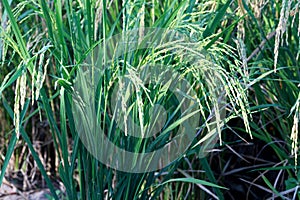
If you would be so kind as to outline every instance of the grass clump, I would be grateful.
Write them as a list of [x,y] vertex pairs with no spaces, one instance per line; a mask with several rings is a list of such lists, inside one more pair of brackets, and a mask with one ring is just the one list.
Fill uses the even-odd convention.
[[[278,197],[296,199],[299,195],[298,145],[299,123],[299,51],[299,1],[202,1],[144,1],[64,0],[49,1],[41,0],[17,1],[2,0],[0,10],[1,24],[0,35],[1,73],[0,98],[2,102],[0,109],[0,119],[6,122],[0,127],[2,149],[0,183],[14,171],[22,173],[22,189],[38,187],[32,181],[41,179],[49,188],[54,199],[204,199],[234,199],[242,196],[249,199],[272,198]],[[159,149],[173,140],[181,136],[176,134],[189,122],[193,125],[188,134],[192,135],[191,145],[169,162],[159,169],[135,173],[115,169],[96,159],[100,155],[96,138],[101,136],[96,134],[91,138],[82,138],[81,133],[94,133],[96,127],[103,130],[104,135],[117,146],[130,152],[149,152]],[[135,157],[126,167],[133,168],[144,162]],[[182,80],[186,81],[187,91],[173,89]],[[106,153],[111,160],[121,159],[108,149]],[[138,137],[157,131],[161,134],[142,139]],[[89,90],[77,84],[80,79],[85,85],[92,84]],[[157,74],[150,70],[154,67],[162,66]],[[131,40],[129,47],[117,42]],[[89,149],[85,142],[90,142],[95,149]],[[56,182],[62,183],[63,187],[58,188]],[[39,172],[31,175],[30,170]],[[171,151],[165,151],[166,158]],[[185,99],[191,103],[185,105]],[[82,95],[77,97],[75,91]]]

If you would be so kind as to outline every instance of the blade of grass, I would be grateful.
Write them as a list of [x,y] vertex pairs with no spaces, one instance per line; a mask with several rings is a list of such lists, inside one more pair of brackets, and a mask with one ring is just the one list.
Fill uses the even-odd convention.
[[[1,187],[2,183],[6,170],[6,169],[8,165],[14,150],[17,140],[16,134],[14,130],[10,139],[9,146],[8,144],[7,150],[3,164],[2,169],[1,167],[0,181],[0,185]],[[3,104],[7,111],[10,108],[8,104],[8,103],[4,97],[2,101],[3,103]],[[12,119],[13,117],[13,111],[11,110],[9,111],[12,111],[8,113],[11,115]]]
[[263,175],[262,176],[262,177],[264,181],[267,185],[276,195],[282,197],[280,198],[285,199],[285,197],[280,194],[273,186],[267,178]]
[[210,36],[215,33],[216,29],[220,24],[221,20],[223,19],[225,14],[226,14],[226,11],[230,5],[233,1],[232,0],[228,0],[225,5],[222,6],[216,11],[217,13],[213,20],[211,20],[209,24],[207,26],[203,33],[203,38],[206,38]]
[[[5,9],[9,17],[12,27],[13,30],[20,48],[21,49],[19,49],[22,55],[19,56],[22,56],[24,60],[26,60],[30,58],[28,51],[26,50],[26,46],[21,34],[20,30],[18,26],[15,18],[10,7],[10,5],[7,0],[4,0],[2,1]],[[32,68],[29,69],[32,71]]]
[[[200,161],[205,171],[208,178],[213,184],[217,183],[217,182],[213,174],[213,172],[207,161],[207,158],[200,158]],[[220,200],[224,200],[224,197],[222,193],[219,189],[219,187],[215,187],[213,188],[217,195]]]
[[162,183],[157,185],[158,186],[160,186],[168,183],[177,182],[182,182],[191,183],[204,185],[216,188],[224,189],[228,190],[229,189],[206,181],[193,178],[174,178],[176,179],[171,179]]
[[[15,71],[16,70],[11,71],[6,77],[9,78],[7,81],[5,79],[7,78],[5,78],[0,87],[0,99],[1,101],[2,93],[7,87],[11,86],[11,84],[15,82],[20,75],[21,77],[24,67],[23,69],[23,64],[22,66]],[[10,75],[10,78],[9,77]]]

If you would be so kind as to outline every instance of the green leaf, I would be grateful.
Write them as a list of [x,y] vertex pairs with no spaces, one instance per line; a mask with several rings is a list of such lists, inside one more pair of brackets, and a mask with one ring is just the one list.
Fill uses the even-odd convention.
[[273,187],[273,186],[267,178],[263,175],[262,176],[262,177],[264,181],[273,192],[278,196],[279,196],[283,199],[285,199],[284,196],[277,191],[276,188]]
[[228,0],[226,4],[221,7],[220,8],[217,12],[217,13],[213,20],[211,20],[209,24],[207,26],[203,33],[203,38],[206,38],[210,36],[215,33],[216,29],[220,24],[220,23],[224,16],[228,7],[229,7],[232,1],[233,0]]
[[175,182],[185,182],[189,183],[198,184],[204,185],[217,188],[224,189],[228,190],[229,189],[206,181],[193,178],[174,178],[176,179],[171,179],[162,183],[157,186],[160,186],[168,183]]
[[[19,67],[21,68],[17,69],[17,71],[11,71],[8,75],[7,73],[6,77],[2,83],[0,87],[0,98],[1,100],[2,92],[14,82],[15,82],[15,81],[18,77],[22,75],[22,72],[24,68],[23,67]],[[10,74],[11,76],[9,79]]]

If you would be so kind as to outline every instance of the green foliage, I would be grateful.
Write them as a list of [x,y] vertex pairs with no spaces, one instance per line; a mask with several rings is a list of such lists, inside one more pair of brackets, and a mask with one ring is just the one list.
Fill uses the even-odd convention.
[[[6,115],[0,115],[10,128],[5,138],[5,155],[1,162],[0,184],[2,183],[12,158],[19,155],[17,143],[22,141],[28,148],[26,154],[32,156],[54,199],[64,198],[69,199],[180,199],[212,198],[224,199],[232,195],[226,175],[250,169],[242,166],[233,171],[227,171],[232,158],[245,160],[252,165],[255,172],[259,170],[263,173],[252,178],[240,173],[241,185],[245,183],[253,187],[263,188],[268,197],[290,197],[293,190],[299,199],[298,150],[300,83],[299,57],[300,47],[298,18],[300,5],[299,1],[271,1],[260,3],[243,1],[212,1],[178,0],[150,1],[61,0],[49,1],[44,0],[16,1],[3,0],[1,4],[0,53],[1,53],[0,96]],[[143,31],[144,27],[161,28],[178,31],[190,39],[196,45],[188,49],[183,49],[179,55],[174,55],[170,44],[162,45],[152,50],[138,50],[116,58],[117,62],[111,65],[97,84],[96,98],[97,118],[108,136],[123,148],[136,152],[143,150],[151,150],[169,142],[169,138],[186,119],[192,118],[192,115],[183,116],[174,105],[181,104],[168,94],[169,86],[158,87],[154,82],[145,87],[135,75],[144,65],[152,63],[169,65],[188,81],[197,93],[202,123],[194,132],[199,135],[193,144],[183,155],[165,167],[155,172],[135,173],[120,172],[106,166],[91,155],[81,141],[77,129],[72,108],[74,83],[87,56],[93,54],[96,47],[108,41],[116,35],[131,30],[140,28],[139,37],[156,37]],[[139,90],[129,98],[131,104],[122,111],[132,116],[134,121],[141,125],[150,123],[149,112],[154,103],[169,105],[168,120],[161,135],[147,142],[127,136],[127,132],[117,127],[114,111],[109,104],[113,94],[112,88],[126,73]],[[226,93],[227,101],[227,114],[223,122],[225,130],[217,123],[219,138],[215,133],[211,134],[209,121],[211,113],[222,113],[214,110],[215,103],[211,90],[220,90],[202,82],[208,77],[202,68],[188,62],[189,55],[202,55],[207,52],[207,59],[217,66],[207,66],[207,70],[217,70],[220,75],[219,80]],[[48,126],[47,133],[53,142],[58,165],[54,166],[57,176],[64,186],[64,191],[57,190],[34,143],[35,126],[32,122],[36,117],[46,121]],[[250,142],[249,136],[254,138],[254,144],[263,149],[270,146],[273,157],[264,168],[242,150],[237,151],[232,147]],[[218,139],[221,143],[207,150],[214,152],[203,158],[198,154],[202,147]],[[281,187],[277,183],[280,178],[286,187]],[[249,188],[249,198],[256,196]],[[206,173],[194,173],[193,170],[204,170]],[[277,180],[267,174],[276,173]],[[102,55],[105,60],[113,55]],[[257,179],[261,180],[260,185],[254,183]],[[94,70],[90,78],[94,80]],[[87,99],[91,95],[86,91]]]

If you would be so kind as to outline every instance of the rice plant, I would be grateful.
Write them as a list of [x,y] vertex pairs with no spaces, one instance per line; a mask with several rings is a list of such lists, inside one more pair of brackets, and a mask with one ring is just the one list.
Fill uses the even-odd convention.
[[[49,199],[232,199],[240,197],[251,199],[273,198],[277,197],[295,199],[300,196],[299,187],[298,155],[299,139],[299,94],[300,77],[299,62],[300,42],[299,38],[300,28],[299,1],[228,1],[174,0],[153,1],[57,0],[53,1],[37,0],[20,1],[2,0],[0,4],[1,27],[0,32],[1,83],[0,88],[0,107],[1,161],[0,184],[7,180],[13,182],[15,176],[19,178],[15,186],[21,191],[44,187],[50,190]],[[263,155],[267,150],[269,155]]]

